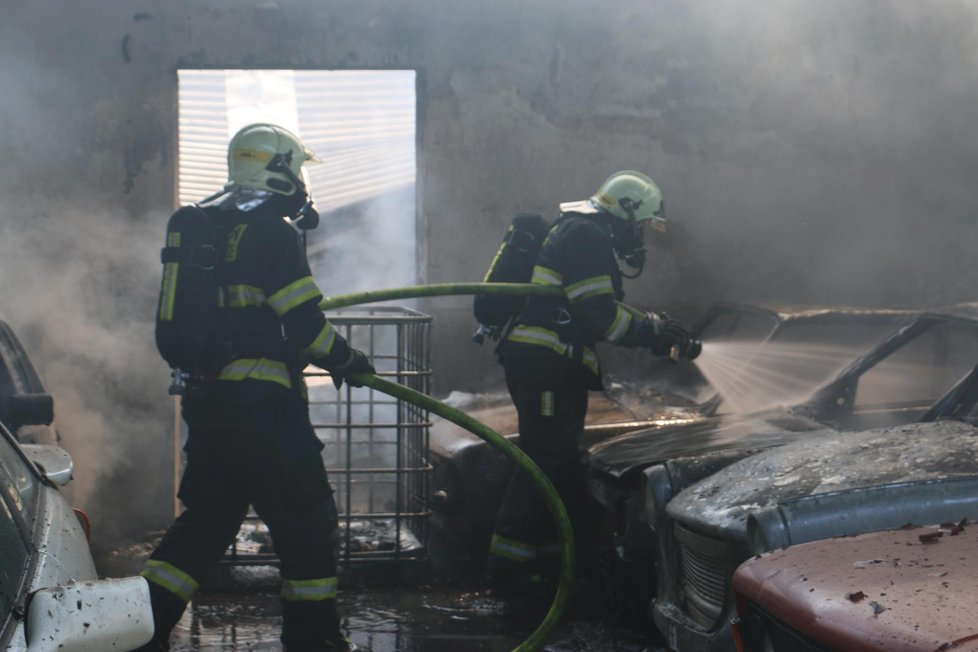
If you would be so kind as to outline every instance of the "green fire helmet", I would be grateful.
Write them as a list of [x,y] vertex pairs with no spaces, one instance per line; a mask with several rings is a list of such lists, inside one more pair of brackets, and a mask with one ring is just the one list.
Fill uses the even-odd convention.
[[319,162],[314,154],[290,131],[272,124],[258,123],[243,127],[232,138],[228,147],[228,182],[225,189],[246,188],[268,191],[288,196],[305,187],[301,174],[301,167],[308,161]]
[[649,221],[652,227],[660,231],[665,231],[666,222],[663,196],[658,186],[647,176],[639,172],[627,170],[610,175],[590,199],[593,206],[609,213],[620,219],[638,224]]

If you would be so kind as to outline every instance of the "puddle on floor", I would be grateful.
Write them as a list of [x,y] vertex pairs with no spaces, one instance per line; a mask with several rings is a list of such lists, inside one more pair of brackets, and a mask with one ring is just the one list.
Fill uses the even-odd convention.
[[[529,636],[541,622],[550,602],[531,605],[534,612],[497,599],[485,591],[453,586],[402,588],[361,588],[352,586],[341,590],[338,603],[345,631],[355,644],[373,652],[509,652]],[[228,652],[233,651],[280,652],[280,610],[278,594],[278,570],[272,566],[234,566],[213,589],[200,590],[171,635],[171,652]],[[637,633],[609,616],[581,607],[563,619],[543,649],[552,652],[643,652],[656,649],[653,640]],[[154,543],[150,541],[96,554],[96,563],[101,577],[117,577],[139,573]]]
[[[364,589],[342,592],[339,603],[344,628],[353,642],[373,652],[509,652],[524,640],[539,623],[539,619],[530,621],[527,614],[515,613],[504,603],[478,592],[463,592],[444,589]],[[197,596],[171,637],[171,652],[221,652],[233,650],[280,651],[278,596],[273,592],[203,592]],[[641,637],[610,621],[590,621],[572,620],[561,624],[544,650],[555,652],[641,652],[651,649],[650,644]]]

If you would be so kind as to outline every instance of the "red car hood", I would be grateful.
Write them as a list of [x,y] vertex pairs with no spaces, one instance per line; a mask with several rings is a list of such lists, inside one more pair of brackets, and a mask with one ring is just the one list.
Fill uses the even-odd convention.
[[741,565],[733,583],[738,594],[801,633],[834,649],[935,652],[939,650],[978,651],[978,553],[978,524],[968,523],[962,527],[914,527],[802,544],[761,555]]

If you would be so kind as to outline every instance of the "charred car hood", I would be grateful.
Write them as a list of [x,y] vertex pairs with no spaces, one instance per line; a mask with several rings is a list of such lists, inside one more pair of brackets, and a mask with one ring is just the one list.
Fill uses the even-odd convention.
[[670,501],[666,509],[670,517],[701,531],[717,531],[740,538],[746,535],[746,523],[748,515],[787,499],[886,484],[944,479],[978,474],[978,428],[960,421],[948,420],[857,432],[833,433],[809,433],[803,440],[764,451],[735,463],[687,489]]
[[618,477],[665,460],[727,450],[757,448],[780,445],[817,430],[824,429],[825,425],[809,418],[783,409],[746,419],[731,417],[713,417],[703,420],[626,433],[597,444],[589,449],[589,464],[592,470]]

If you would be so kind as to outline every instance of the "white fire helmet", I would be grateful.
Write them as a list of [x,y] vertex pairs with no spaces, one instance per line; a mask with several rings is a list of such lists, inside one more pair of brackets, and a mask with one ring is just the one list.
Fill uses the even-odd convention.
[[590,199],[593,206],[609,213],[620,219],[639,225],[647,221],[654,229],[665,232],[666,223],[664,201],[661,191],[651,178],[639,172],[627,170],[610,175]]
[[302,166],[307,162],[320,162],[313,153],[290,131],[272,124],[258,123],[243,127],[232,138],[228,147],[228,182],[225,189],[248,188],[267,191],[288,196],[306,188],[302,178]]

